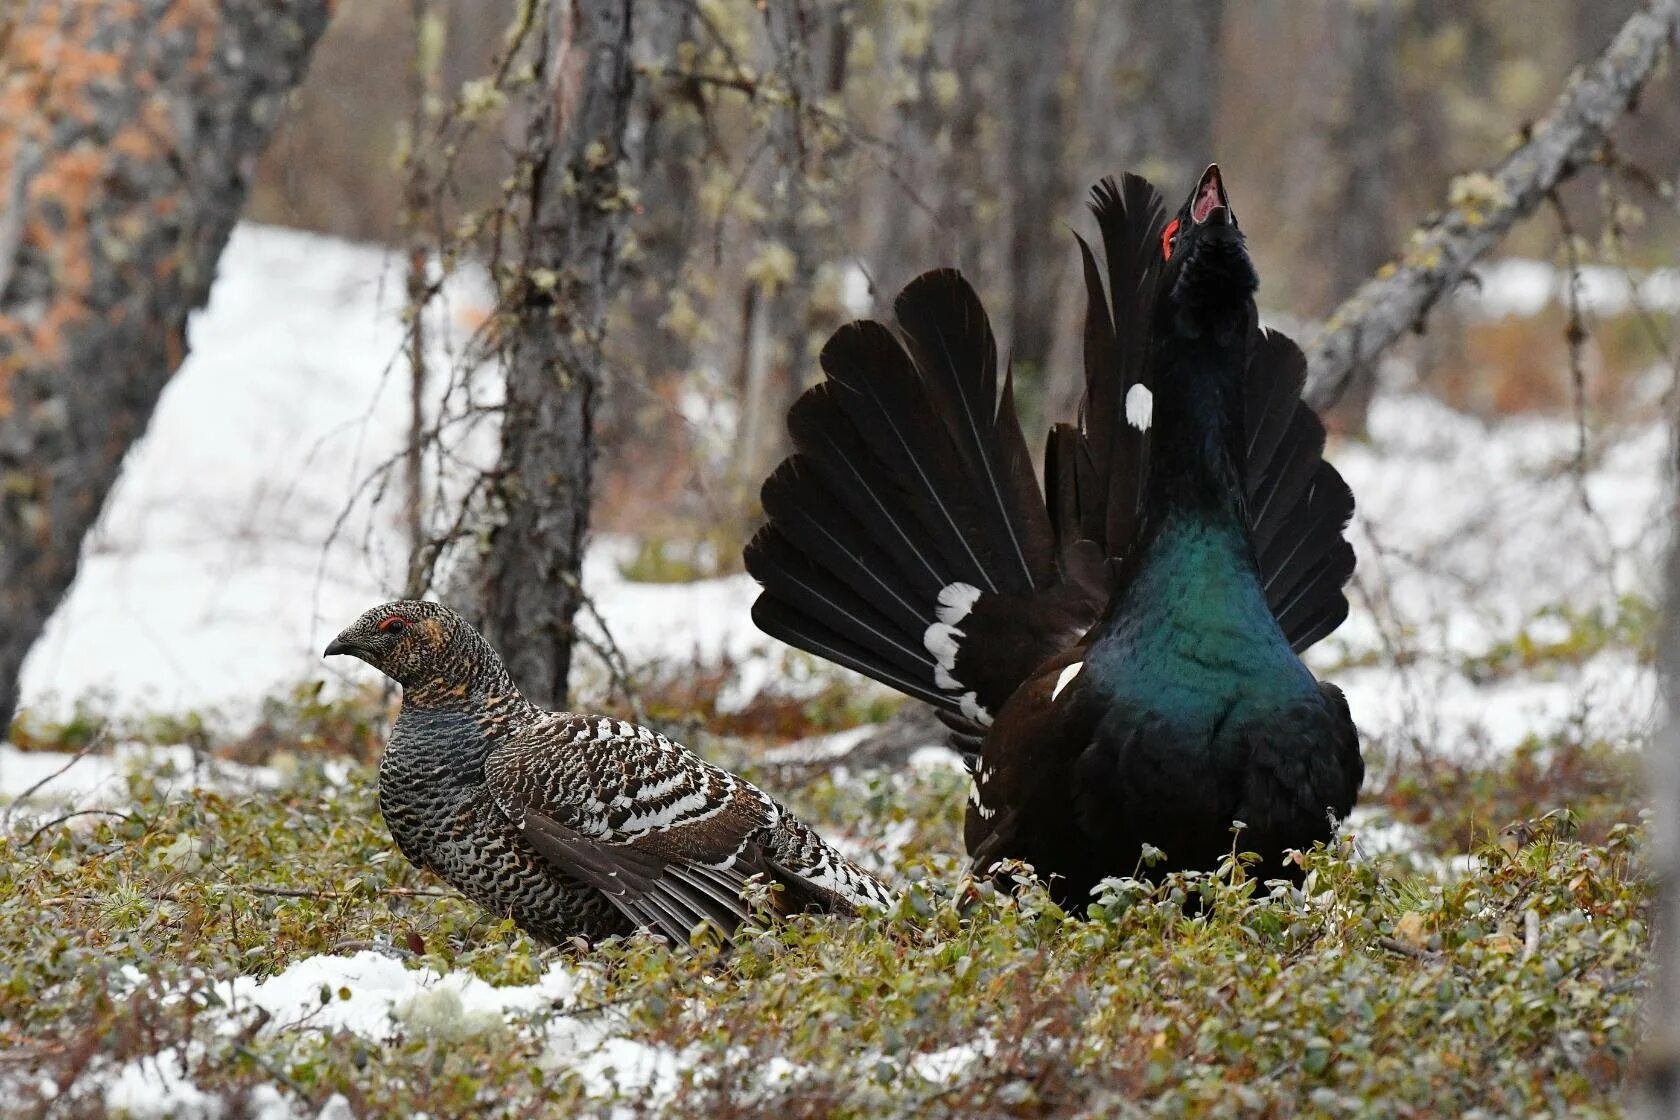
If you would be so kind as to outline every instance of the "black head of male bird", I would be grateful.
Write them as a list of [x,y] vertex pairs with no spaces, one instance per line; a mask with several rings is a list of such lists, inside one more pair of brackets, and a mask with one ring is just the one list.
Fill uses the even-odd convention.
[[781,912],[810,909],[850,913],[863,904],[884,905],[891,897],[879,880],[850,862],[766,793],[647,728],[607,717],[543,711],[522,697],[490,643],[454,611],[437,604],[407,599],[369,609],[330,643],[324,654],[357,656],[403,685],[403,707],[380,765],[380,808],[399,848],[415,866],[433,871],[476,902],[547,942],[599,938],[648,927],[682,944],[702,922],[731,933],[748,914],[742,890],[754,875],[772,887],[772,905]]
[[896,299],[896,328],[870,321],[842,327],[821,354],[827,379],[806,392],[788,414],[795,452],[764,484],[765,526],[746,549],[746,566],[764,587],[753,616],[764,631],[933,704],[953,730],[975,773],[965,839],[979,870],[1007,857],[1031,862],[1065,900],[1078,901],[1102,877],[1134,873],[1146,845],[1166,852],[1165,868],[1212,867],[1231,847],[1234,821],[1268,873],[1284,872],[1282,853],[1329,837],[1332,819],[1350,811],[1363,772],[1356,732],[1340,692],[1313,679],[1298,654],[1342,622],[1354,554],[1341,534],[1352,512],[1352,494],[1323,456],[1324,428],[1301,400],[1305,360],[1290,340],[1259,328],[1253,299],[1258,281],[1218,167],[1205,171],[1173,218],[1152,185],[1132,175],[1093,189],[1103,260],[1079,239],[1086,288],[1085,391],[1077,423],[1056,424],[1048,435],[1041,493],[985,313],[969,284],[951,270],[924,274]]
[[1165,330],[1193,337],[1212,331],[1238,332],[1260,282],[1216,164],[1208,167],[1175,216],[1163,230],[1161,244],[1163,261],[1157,317]]

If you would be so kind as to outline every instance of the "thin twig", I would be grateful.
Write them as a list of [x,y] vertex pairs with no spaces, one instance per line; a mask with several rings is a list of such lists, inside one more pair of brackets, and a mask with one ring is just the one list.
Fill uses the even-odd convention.
[[93,808],[69,812],[44,823],[31,834],[25,842],[25,846],[32,846],[43,833],[56,826],[76,818],[93,815],[98,815],[114,817],[130,822],[138,819],[133,815],[110,809]]
[[104,745],[107,740],[102,731],[94,735],[61,766],[28,787],[12,800],[0,818],[0,830],[9,831],[16,808],[53,781],[60,777],[99,746]]

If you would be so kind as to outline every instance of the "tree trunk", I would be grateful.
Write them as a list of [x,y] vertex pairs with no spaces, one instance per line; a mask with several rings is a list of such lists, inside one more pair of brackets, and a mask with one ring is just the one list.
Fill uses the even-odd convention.
[[1120,63],[1131,71],[1129,111],[1122,140],[1126,168],[1149,175],[1170,200],[1188,193],[1200,171],[1213,159],[1215,109],[1220,91],[1220,58],[1225,0],[1184,0],[1174,3],[1133,0],[1121,8],[1131,34],[1130,48]]
[[[1647,750],[1647,766],[1654,812],[1649,847],[1649,863],[1657,894],[1653,917],[1655,966],[1648,1002],[1648,1020],[1636,1089],[1640,1114],[1648,1120],[1680,1120],[1680,540],[1670,541],[1667,567],[1665,621],[1661,635],[1659,657],[1666,708],[1664,725]],[[1674,446],[1680,447],[1680,422],[1675,423]]]
[[[1332,17],[1337,97],[1323,133],[1329,142],[1316,213],[1335,216],[1322,224],[1327,293],[1318,311],[1326,313],[1387,261],[1392,243],[1388,228],[1393,210],[1394,151],[1399,130],[1398,17],[1394,0],[1372,0],[1338,7]],[[1329,415],[1332,426],[1342,431],[1363,432],[1376,381],[1368,375],[1352,381]]]
[[[1086,213],[1066,207],[1071,190],[1090,186],[1101,176],[1133,172],[1151,179],[1174,208],[1215,154],[1214,127],[1223,71],[1221,56],[1226,14],[1224,0],[1123,0],[1100,0],[1073,24],[1072,63],[1081,89],[1104,91],[1104,97],[1078,97],[1068,107],[1068,134],[1079,141],[1079,148],[1063,156],[1068,162],[1060,208],[1046,213],[1039,239],[1058,254],[1062,269],[1072,268],[1078,259],[1065,235],[1056,236],[1052,219],[1065,214],[1075,228],[1091,232]],[[1060,305],[1044,312],[1056,329],[1049,355],[1042,416],[1049,418],[1072,416],[1084,391],[1082,348],[1085,296],[1082,283],[1063,284]]]
[[737,435],[736,497],[739,509],[752,509],[765,475],[789,450],[784,418],[816,368],[813,341],[838,322],[822,322],[814,299],[819,267],[832,252],[832,221],[813,221],[812,210],[834,217],[829,180],[830,144],[813,125],[812,115],[825,98],[837,98],[844,86],[847,42],[842,9],[780,2],[762,9],[771,64],[786,101],[774,111],[767,142],[776,157],[775,179],[769,191],[775,216],[767,229],[779,252],[786,254],[787,267],[764,267],[756,278],[750,267],[743,316],[741,420]]
[[1058,322],[1057,297],[1063,277],[1073,259],[1058,226],[1069,196],[1066,160],[1068,129],[1061,85],[1066,65],[1067,12],[1064,4],[1040,6],[1005,0],[1004,11],[996,17],[1002,33],[995,44],[1005,49],[1006,88],[999,108],[1004,113],[1005,155],[1002,171],[1010,216],[1008,254],[1009,315],[1005,324],[1007,352],[1028,396],[1040,403]]
[[579,579],[589,514],[595,451],[593,417],[599,383],[606,306],[617,281],[628,202],[619,179],[621,165],[630,161],[625,138],[632,94],[632,0],[554,0],[543,33],[544,102],[530,115],[527,178],[521,242],[499,272],[503,317],[506,389],[499,465],[491,499],[489,549],[470,576],[477,585],[468,592],[488,638],[501,652],[515,680],[533,701],[551,707],[564,706],[574,638],[574,618],[583,601]]
[[165,383],[186,355],[186,318],[206,300],[216,263],[243,203],[254,162],[327,21],[330,0],[223,0],[218,4],[157,0],[128,4],[26,0],[0,27],[0,619],[0,728],[8,724],[17,704],[17,678],[24,657],[75,575],[82,538],[96,519],[129,445],[142,434]]

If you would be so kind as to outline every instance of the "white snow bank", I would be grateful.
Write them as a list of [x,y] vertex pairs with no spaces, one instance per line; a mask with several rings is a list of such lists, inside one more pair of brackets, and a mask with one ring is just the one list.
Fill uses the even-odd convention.
[[[147,435],[136,447],[88,548],[79,578],[24,668],[24,706],[52,716],[93,691],[105,690],[117,711],[215,709],[235,718],[254,714],[259,699],[311,678],[345,686],[368,681],[373,672],[358,664],[321,662],[318,651],[347,620],[394,593],[405,567],[399,532],[388,515],[356,514],[326,543],[350,494],[373,464],[396,450],[407,416],[400,366],[402,286],[386,251],[313,235],[245,225],[233,235],[207,308],[191,324],[192,354],[164,395]],[[1362,727],[1381,739],[1420,732],[1409,724],[1421,699],[1440,718],[1430,737],[1510,745],[1573,707],[1590,685],[1643,720],[1649,713],[1649,670],[1614,659],[1551,678],[1480,687],[1463,676],[1461,660],[1509,637],[1547,607],[1608,610],[1621,595],[1651,595],[1662,536],[1664,434],[1657,426],[1619,433],[1577,487],[1563,474],[1574,453],[1571,423],[1527,418],[1487,426],[1419,396],[1378,400],[1369,443],[1331,449],[1360,502],[1353,535],[1361,556],[1350,622],[1314,654],[1321,667],[1358,655],[1387,666],[1397,642],[1414,668],[1342,671]],[[585,560],[584,579],[629,661],[731,659],[737,671],[720,702],[738,706],[769,682],[797,691],[797,664],[751,625],[755,583],[745,576],[683,584],[637,584],[621,577],[626,543],[601,539]],[[1558,292],[1558,270],[1540,262],[1507,260],[1485,266],[1480,287],[1460,294],[1490,315],[1531,311]],[[1610,312],[1635,296],[1654,306],[1680,305],[1680,274],[1655,273],[1634,279],[1600,268],[1582,282],[1590,307]],[[457,311],[477,297],[456,293]]]
[[1349,592],[1353,610],[1348,622],[1308,658],[1320,667],[1362,657],[1370,666],[1334,672],[1367,741],[1440,750],[1510,749],[1531,735],[1553,735],[1578,716],[1582,733],[1614,742],[1637,742],[1653,724],[1657,699],[1654,672],[1624,649],[1610,648],[1575,666],[1542,666],[1479,683],[1468,675],[1464,663],[1525,632],[1537,642],[1558,641],[1570,631],[1558,609],[1611,620],[1629,597],[1655,598],[1668,531],[1664,470],[1667,436],[1657,425],[1623,432],[1575,479],[1575,427],[1564,420],[1522,419],[1486,425],[1422,396],[1379,399],[1371,415],[1369,443],[1333,446],[1330,455],[1354,491],[1357,507],[1352,537],[1360,560]]
[[[542,1065],[549,1074],[574,1074],[590,1097],[632,1096],[643,1106],[657,1108],[675,1093],[681,1073],[693,1060],[671,1050],[637,1041],[610,1029],[609,1020],[579,1005],[583,982],[572,966],[556,962],[534,984],[496,987],[463,972],[440,974],[428,968],[413,969],[378,952],[362,951],[350,956],[317,956],[303,959],[268,979],[242,977],[216,985],[220,1004],[200,1013],[198,1021],[229,1037],[244,1031],[258,1008],[270,1017],[261,1029],[266,1034],[316,1031],[333,1034],[346,1030],[374,1043],[414,1037],[444,1046],[495,1032],[530,1032],[542,1042]],[[213,1120],[225,1114],[224,1102],[195,1085],[189,1071],[209,1050],[201,1041],[94,1071],[85,1079],[99,1081],[108,1111],[141,1119],[180,1117]],[[274,1086],[258,1085],[243,1102],[247,1114],[267,1120],[284,1120],[311,1115],[292,1096]],[[350,1115],[348,1102],[337,1096],[315,1115],[318,1120],[335,1120]]]
[[510,1014],[528,1014],[573,1000],[580,988],[579,978],[567,965],[555,964],[532,985],[496,987],[463,972],[440,974],[428,968],[410,969],[397,959],[365,949],[350,956],[311,956],[264,980],[242,977],[218,985],[218,993],[232,1016],[239,1017],[256,1006],[273,1016],[269,1030],[319,1029],[328,1033],[347,1030],[371,1041],[385,1041],[402,1032],[447,1041],[471,1036],[506,1025]]
[[575,1072],[591,1097],[631,1092],[654,1106],[674,1093],[683,1064],[681,1056],[668,1049],[636,1041],[612,1030],[607,1017],[590,1014],[577,1003],[583,984],[573,967],[556,962],[534,984],[496,987],[463,972],[440,974],[428,968],[413,969],[378,952],[362,951],[350,956],[308,957],[265,981],[244,977],[219,985],[232,1031],[254,1006],[273,1016],[266,1031],[320,1030],[329,1033],[349,1031],[376,1043],[406,1035],[446,1044],[500,1030],[532,1030],[545,1040],[544,1065],[552,1072]]
[[[1504,257],[1477,268],[1478,282],[1457,291],[1454,301],[1482,317],[1533,316],[1549,306],[1566,306],[1569,272],[1543,260]],[[1662,269],[1640,274],[1605,265],[1586,265],[1580,270],[1578,299],[1584,312],[1608,316],[1639,308],[1659,315],[1680,311],[1680,270]]]
[[78,754],[46,751],[21,751],[7,744],[0,744],[0,805],[9,805],[22,799],[28,804],[43,806],[73,806],[80,808],[127,804],[129,775],[147,775],[168,793],[200,787],[239,792],[275,788],[282,778],[274,767],[245,765],[211,758],[185,745],[164,746],[120,744],[107,751]]
[[[60,716],[79,698],[103,691],[117,711],[215,709],[234,717],[253,714],[259,701],[304,680],[365,681],[369,670],[322,663],[320,649],[361,611],[398,593],[407,558],[389,511],[372,517],[361,507],[339,525],[351,495],[376,464],[398,451],[407,420],[405,373],[400,365],[402,285],[387,251],[311,234],[243,224],[231,238],[207,307],[190,321],[190,356],[165,391],[146,434],[133,449],[99,523],[87,542],[78,578],[26,663],[21,684],[23,707]],[[747,576],[679,585],[631,584],[617,573],[624,544],[604,539],[585,563],[585,585],[599,598],[616,640],[633,662],[654,658],[747,659],[770,646],[747,617],[755,586]]]

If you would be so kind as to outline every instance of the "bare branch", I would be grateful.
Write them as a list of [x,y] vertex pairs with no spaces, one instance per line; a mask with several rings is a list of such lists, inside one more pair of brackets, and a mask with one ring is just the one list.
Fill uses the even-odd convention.
[[1372,362],[1405,331],[1417,329],[1439,298],[1465,279],[1472,265],[1498,243],[1517,220],[1531,213],[1562,181],[1595,156],[1611,126],[1631,107],[1643,82],[1652,74],[1680,26],[1680,0],[1653,0],[1631,16],[1599,58],[1574,76],[1545,117],[1533,126],[1525,142],[1488,173],[1462,177],[1455,182],[1447,210],[1415,230],[1400,262],[1383,268],[1330,316],[1308,350],[1310,381],[1306,398],[1318,409],[1334,404],[1357,378],[1372,376]]

